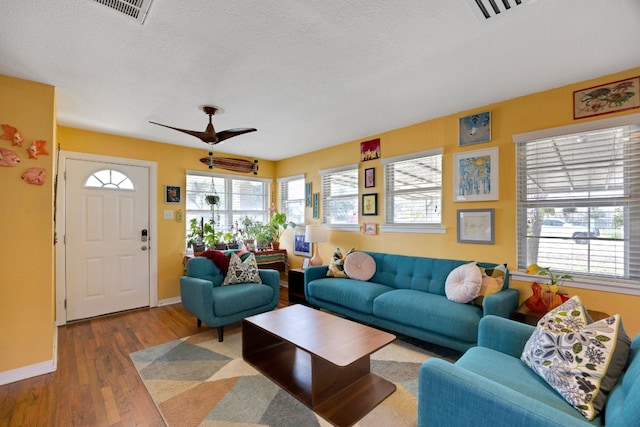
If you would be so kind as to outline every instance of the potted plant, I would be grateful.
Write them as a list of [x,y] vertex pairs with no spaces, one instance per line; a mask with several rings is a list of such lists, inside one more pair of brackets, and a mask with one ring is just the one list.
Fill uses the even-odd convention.
[[241,222],[243,227],[242,232],[243,237],[244,235],[244,242],[247,250],[251,251],[255,251],[256,247],[255,244],[258,231],[259,227],[256,221],[249,217],[250,216],[245,216]]
[[194,218],[190,220],[189,228],[189,232],[187,235],[187,248],[193,248],[194,254],[202,253],[205,249],[204,234],[204,229],[202,219]]
[[271,243],[273,241],[274,231],[270,224],[265,224],[259,221],[255,221],[256,229],[256,240],[257,248],[263,250],[267,248]]
[[215,195],[206,195],[205,197],[205,201],[211,206],[215,206],[219,204],[220,198],[219,196],[214,194]]
[[285,213],[275,213],[271,218],[269,224],[272,229],[272,245],[274,250],[279,248],[280,237],[281,237],[283,232],[289,227],[295,228],[295,223],[288,221]]

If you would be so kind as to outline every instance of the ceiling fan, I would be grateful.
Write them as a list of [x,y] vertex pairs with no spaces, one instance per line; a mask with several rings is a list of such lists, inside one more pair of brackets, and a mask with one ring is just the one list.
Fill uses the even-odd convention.
[[184,133],[194,136],[206,143],[212,145],[218,144],[227,139],[243,134],[256,131],[258,129],[252,128],[238,128],[225,130],[218,132],[216,132],[212,123],[212,117],[216,112],[221,111],[218,107],[205,105],[202,108],[205,113],[209,116],[209,122],[205,130],[206,131],[196,131],[178,128],[151,121],[150,123],[165,127]]

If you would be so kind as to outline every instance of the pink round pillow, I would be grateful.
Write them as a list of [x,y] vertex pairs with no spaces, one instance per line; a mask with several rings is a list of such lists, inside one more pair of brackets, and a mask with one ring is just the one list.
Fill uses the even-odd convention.
[[376,270],[376,264],[374,258],[363,252],[353,252],[344,259],[344,270],[348,277],[354,279],[365,281],[367,281],[372,278]]
[[448,276],[445,283],[445,292],[448,299],[460,303],[467,303],[477,297],[481,287],[482,281],[482,275],[477,265],[474,262],[462,265],[451,271]]

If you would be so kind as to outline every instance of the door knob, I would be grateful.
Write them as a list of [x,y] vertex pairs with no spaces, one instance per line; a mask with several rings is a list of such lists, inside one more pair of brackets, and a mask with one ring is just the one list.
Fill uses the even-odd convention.
[[147,246],[143,246],[140,248],[144,251],[148,250],[147,249]]

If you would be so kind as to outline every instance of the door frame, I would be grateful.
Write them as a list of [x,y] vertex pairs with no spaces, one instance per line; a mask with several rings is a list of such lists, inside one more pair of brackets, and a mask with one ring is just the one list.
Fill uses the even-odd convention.
[[57,180],[57,189],[55,221],[56,245],[55,253],[56,259],[55,263],[56,269],[55,277],[56,299],[56,326],[66,325],[67,314],[65,305],[66,297],[66,245],[64,239],[66,232],[65,226],[66,222],[66,180],[64,175],[66,171],[66,161],[70,159],[95,162],[145,167],[149,169],[149,232],[150,236],[149,243],[150,254],[149,259],[149,297],[150,307],[158,307],[158,282],[157,278],[158,270],[158,253],[157,194],[157,162],[67,151],[60,150],[58,157],[59,164]]

